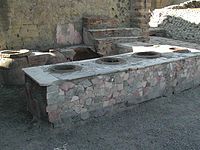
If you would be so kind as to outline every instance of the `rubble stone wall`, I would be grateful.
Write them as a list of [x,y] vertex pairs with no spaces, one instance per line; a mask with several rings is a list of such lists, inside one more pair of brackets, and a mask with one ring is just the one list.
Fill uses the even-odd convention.
[[166,8],[162,9],[157,9],[153,11],[150,23],[151,28],[152,27],[160,27],[166,30],[167,35],[165,36],[175,39],[192,42],[199,43],[200,43],[200,20],[197,18],[200,18],[200,10],[198,9],[171,9]]
[[74,126],[78,122],[80,122],[90,118],[102,116],[110,113],[111,112],[123,110],[129,108],[128,106],[146,101],[155,98],[162,96],[166,96],[176,92],[180,92],[186,89],[188,89],[200,83],[200,61],[199,56],[190,58],[178,60],[173,62],[160,64],[158,65],[141,68],[103,75],[69,81],[63,81],[59,84],[47,87],[47,109],[49,121],[55,125],[69,127]]
[[[152,0],[151,3],[152,7],[151,5],[152,10],[155,9],[163,8],[164,7],[177,4],[178,5],[182,5],[186,4],[187,6],[192,6],[191,5],[194,7],[191,8],[195,8],[196,2],[197,2],[198,4],[199,0],[189,0],[191,1],[185,0]],[[188,5],[187,4],[190,4]]]
[[130,0],[68,0],[22,0],[18,1],[14,0],[0,0],[0,49],[16,49],[21,48],[36,49],[42,49],[55,47],[65,45],[73,45],[78,44],[82,42],[82,17],[86,15],[103,15],[112,17],[116,18],[120,21],[122,26],[128,26],[130,23]]

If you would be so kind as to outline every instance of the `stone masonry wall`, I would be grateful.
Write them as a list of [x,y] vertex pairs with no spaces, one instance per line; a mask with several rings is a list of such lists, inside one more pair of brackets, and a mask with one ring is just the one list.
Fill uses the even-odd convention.
[[46,87],[42,87],[40,86],[35,82],[31,79],[29,77],[25,76],[26,84],[25,84],[27,103],[27,108],[30,113],[34,116],[36,116],[41,119],[45,120],[49,119],[48,118],[46,110],[45,112],[47,103],[46,96],[46,91],[47,91]]
[[154,10],[152,9],[157,9],[172,5],[178,4],[182,4],[183,2],[187,2],[185,3],[190,2],[195,2],[200,0],[189,0],[191,1],[183,0],[152,0],[151,3],[151,9]]
[[162,9],[157,9],[153,11],[150,23],[151,28],[152,27],[160,27],[166,30],[167,35],[165,36],[175,39],[192,42],[199,43],[200,43],[200,20],[197,18],[200,18],[200,13],[199,9],[175,9],[166,8]]
[[122,0],[22,0],[18,1],[14,0],[0,0],[0,49],[16,49],[20,48],[37,49],[42,49],[56,47],[64,45],[73,45],[78,44],[82,42],[82,17],[86,15],[103,15],[118,18],[122,26],[128,26],[130,23],[130,1],[126,0],[120,1]]
[[139,103],[158,97],[171,94],[175,92],[179,92],[192,87],[200,83],[200,61],[199,56],[190,58],[183,59],[168,63],[159,64],[154,66],[150,66],[126,71],[97,76],[69,81],[61,81],[61,83],[57,85],[52,85],[47,88],[47,110],[49,118],[49,121],[55,125],[64,125],[68,127],[73,126],[78,122],[83,121],[89,118],[98,117],[114,111],[118,111],[121,109],[126,109],[131,105]]

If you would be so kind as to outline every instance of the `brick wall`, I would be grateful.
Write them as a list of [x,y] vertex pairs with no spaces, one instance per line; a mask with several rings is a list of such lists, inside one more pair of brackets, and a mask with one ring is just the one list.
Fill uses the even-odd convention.
[[132,27],[137,27],[142,29],[143,35],[147,40],[149,36],[149,26],[148,24],[150,16],[151,0],[147,0],[143,1],[139,0],[131,0],[131,4],[130,2],[131,7],[130,11],[131,15],[130,17],[131,21],[130,23]]
[[130,0],[68,0],[22,0],[18,1],[14,0],[0,0],[0,49],[16,49],[21,48],[38,49],[42,49],[56,47],[64,45],[73,45],[78,44],[82,42],[82,17],[85,15],[103,15],[118,18],[122,24],[122,26],[129,26],[130,22]]

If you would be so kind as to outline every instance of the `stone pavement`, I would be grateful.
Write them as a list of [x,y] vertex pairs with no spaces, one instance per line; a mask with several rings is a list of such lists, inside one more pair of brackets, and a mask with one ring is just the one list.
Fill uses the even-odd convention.
[[165,150],[196,150],[200,149],[200,108],[199,110],[200,102],[200,87],[177,94],[170,97],[165,97],[137,105],[135,105],[133,109],[123,112],[111,117],[95,119],[90,123],[77,128],[73,130],[64,131],[53,129],[46,123],[30,123],[31,119],[30,115],[26,111],[24,100],[24,96],[20,88],[7,88],[5,87],[0,89],[1,98],[0,99],[0,138],[1,136],[0,145],[0,149],[7,150],[52,150],[96,150],[118,150]]

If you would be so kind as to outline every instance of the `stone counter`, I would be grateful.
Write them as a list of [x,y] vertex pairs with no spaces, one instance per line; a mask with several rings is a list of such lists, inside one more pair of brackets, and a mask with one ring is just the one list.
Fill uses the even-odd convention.
[[[82,70],[70,73],[65,73],[59,74],[50,72],[49,69],[52,66],[43,66],[24,69],[26,76],[29,107],[33,108],[31,112],[38,117],[42,119],[41,115],[45,116],[53,125],[57,126],[72,127],[91,118],[98,117],[130,108],[130,106],[159,97],[165,96],[191,88],[200,84],[200,54],[198,50],[190,49],[192,53],[173,53],[167,52],[167,48],[171,47],[170,45],[166,45],[158,49],[161,53],[163,49],[162,57],[153,59],[134,58],[131,53],[113,56],[126,60],[126,63],[115,65],[96,64],[96,59],[83,61],[66,63],[64,64],[74,64],[82,66]],[[38,92],[39,87],[43,87],[42,93]],[[33,105],[37,106],[34,110]],[[142,50],[146,49],[144,46]]]

